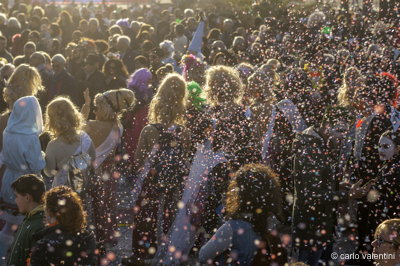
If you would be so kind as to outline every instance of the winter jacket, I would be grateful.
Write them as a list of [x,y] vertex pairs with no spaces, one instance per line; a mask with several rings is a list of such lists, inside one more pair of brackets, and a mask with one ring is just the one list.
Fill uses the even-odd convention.
[[95,254],[96,242],[93,233],[84,230],[78,233],[73,233],[69,232],[59,225],[48,227],[39,232],[34,235],[35,240],[37,240],[35,247],[33,249],[30,262],[32,266],[59,265],[96,265],[96,258]]
[[44,228],[43,219],[44,221],[44,212],[43,207],[41,204],[25,216],[23,223],[19,227],[15,235],[14,241],[10,248],[7,261],[7,265],[13,266],[26,265],[27,260],[30,255],[31,250],[35,242],[33,239],[33,235]]

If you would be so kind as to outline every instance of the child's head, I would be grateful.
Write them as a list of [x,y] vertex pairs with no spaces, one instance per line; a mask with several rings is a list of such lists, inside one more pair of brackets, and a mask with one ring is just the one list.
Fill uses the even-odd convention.
[[42,203],[42,199],[45,191],[45,187],[44,183],[40,178],[33,174],[27,174],[29,175],[24,175],[19,178],[13,182],[11,186],[15,193],[16,197],[15,201],[18,207],[20,213],[27,213],[31,211],[36,205]]

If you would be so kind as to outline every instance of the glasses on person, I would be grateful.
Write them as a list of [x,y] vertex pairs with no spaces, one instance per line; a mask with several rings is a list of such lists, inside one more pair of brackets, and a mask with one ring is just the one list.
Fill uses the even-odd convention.
[[380,236],[379,238],[378,236],[377,243],[379,247],[383,244],[385,243],[392,244],[393,244],[393,241],[389,241],[384,239],[384,238]]
[[110,69],[116,69],[116,66],[114,65],[110,65]]
[[378,146],[381,148],[384,149],[389,149],[390,145],[388,144],[382,144]]

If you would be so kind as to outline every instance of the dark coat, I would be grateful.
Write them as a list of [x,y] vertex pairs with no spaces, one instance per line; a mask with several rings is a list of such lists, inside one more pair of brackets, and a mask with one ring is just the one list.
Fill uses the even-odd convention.
[[77,85],[76,81],[68,71],[64,69],[61,73],[56,74],[54,73],[51,78],[50,85],[47,92],[47,102],[51,101],[54,97],[61,95],[65,95],[69,96],[73,103],[80,107],[83,103],[83,92]]
[[31,266],[58,265],[96,265],[96,254],[95,256],[96,242],[93,233],[86,231],[78,233],[71,233],[62,228],[60,225],[45,228],[33,236],[37,241],[31,256]]
[[[101,72],[97,70],[88,77],[86,79],[81,85],[81,89],[82,93],[87,87],[89,90],[89,94],[91,98],[92,102],[91,104],[93,107],[93,102],[96,94],[105,92],[107,90],[106,87],[105,75]],[[89,119],[94,119],[95,117],[93,112],[93,108],[92,107],[89,115]]]
[[335,167],[337,163],[337,158],[333,156],[326,146],[325,142],[311,127],[297,135],[293,143],[293,172],[294,192],[293,219],[292,227],[293,233],[293,239],[299,239],[294,245],[302,248],[313,247],[321,247],[332,241],[333,237],[333,231],[336,220],[335,209],[338,203],[347,200],[347,193],[338,191],[339,183],[335,174]]
[[25,217],[23,222],[18,228],[18,230],[15,234],[14,241],[10,248],[8,256],[7,265],[15,265],[13,266],[25,265],[35,241],[33,239],[33,235],[44,228],[43,222],[44,218],[44,213],[43,208],[44,207],[40,206],[31,212]]

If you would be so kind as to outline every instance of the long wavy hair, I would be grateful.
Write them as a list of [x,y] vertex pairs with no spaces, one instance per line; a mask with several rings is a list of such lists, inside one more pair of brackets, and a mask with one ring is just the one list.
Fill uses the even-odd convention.
[[205,93],[209,102],[214,106],[221,104],[238,103],[242,99],[243,93],[243,85],[238,71],[230,67],[224,66],[214,66],[206,71],[206,82]]
[[228,217],[234,219],[243,219],[248,221],[253,225],[255,230],[262,235],[266,234],[267,227],[266,225],[267,217],[273,214],[278,218],[282,218],[282,196],[280,193],[280,184],[277,176],[270,167],[259,164],[248,164],[241,167],[235,174],[233,179],[230,183],[228,189],[226,203],[226,212]]
[[46,129],[54,138],[63,137],[67,143],[73,143],[79,140],[78,135],[83,125],[83,118],[81,114],[71,100],[65,97],[58,97],[54,99],[47,105],[45,118],[46,122]]
[[157,92],[150,104],[148,119],[150,123],[160,123],[169,126],[175,124],[184,124],[185,105],[187,96],[186,89],[186,83],[182,76],[175,74],[168,74],[164,79],[159,87]]
[[27,96],[35,96],[38,92],[43,90],[42,82],[41,77],[36,68],[30,66],[26,64],[22,64],[16,68],[13,73],[8,80],[7,85],[4,91],[4,99],[11,109],[15,101],[22,97]]
[[342,85],[339,89],[338,92],[338,104],[341,106],[347,106],[351,105],[352,102],[356,92],[355,88],[350,84],[353,80],[354,79],[361,78],[362,76],[360,70],[355,67],[350,67],[348,68],[347,68],[343,76],[343,80]]

